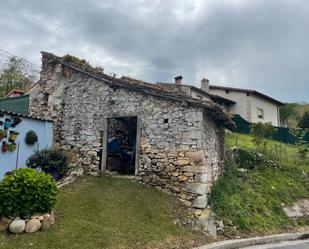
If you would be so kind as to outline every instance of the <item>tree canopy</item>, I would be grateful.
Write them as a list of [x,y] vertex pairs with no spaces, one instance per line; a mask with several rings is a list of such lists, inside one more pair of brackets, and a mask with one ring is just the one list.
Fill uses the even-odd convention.
[[301,119],[299,120],[298,125],[299,127],[305,129],[309,129],[309,112],[305,112]]
[[13,56],[9,58],[8,62],[6,62],[0,70],[0,97],[3,97],[13,89],[15,89],[26,90],[35,80],[35,75],[30,73],[29,72],[26,67],[24,60]]

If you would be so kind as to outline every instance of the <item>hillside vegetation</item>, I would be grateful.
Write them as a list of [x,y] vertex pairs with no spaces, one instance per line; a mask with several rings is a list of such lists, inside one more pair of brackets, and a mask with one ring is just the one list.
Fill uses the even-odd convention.
[[[299,199],[304,198],[309,198],[309,160],[299,160],[297,153],[297,146],[285,144],[274,141],[269,141],[267,149],[264,153],[266,160],[251,168],[242,169],[231,160],[226,162],[226,175],[215,184],[210,197],[211,205],[214,211],[224,221],[226,234],[234,234],[240,232],[269,232],[289,229],[299,225],[309,224],[309,219],[294,221],[288,218],[283,211],[283,207],[290,204]],[[226,137],[226,147],[238,146],[246,149],[250,152],[255,152],[251,136],[232,133],[228,133]],[[275,164],[267,161],[272,160]]]
[[286,104],[286,105],[281,107],[280,110],[280,114],[281,122],[289,127],[296,127],[299,121],[304,114],[305,112],[309,112],[309,104],[288,103],[286,103]]

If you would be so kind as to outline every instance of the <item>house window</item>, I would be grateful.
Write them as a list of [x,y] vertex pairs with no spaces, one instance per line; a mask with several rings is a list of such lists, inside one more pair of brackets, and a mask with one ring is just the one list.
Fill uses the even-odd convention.
[[264,118],[264,112],[263,108],[257,108],[257,114],[258,118]]

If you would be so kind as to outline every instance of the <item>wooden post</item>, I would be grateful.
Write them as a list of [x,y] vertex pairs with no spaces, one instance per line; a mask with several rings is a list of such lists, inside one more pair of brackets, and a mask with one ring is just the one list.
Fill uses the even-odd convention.
[[141,135],[140,137],[141,130],[140,128],[141,124],[141,120],[139,116],[136,117],[137,121],[136,125],[137,125],[136,129],[136,133],[135,154],[135,175],[138,175],[139,167],[139,159],[140,153],[141,139]]
[[107,166],[107,142],[108,124],[108,120],[107,117],[104,121],[102,134],[102,156],[100,172],[101,174],[106,170]]

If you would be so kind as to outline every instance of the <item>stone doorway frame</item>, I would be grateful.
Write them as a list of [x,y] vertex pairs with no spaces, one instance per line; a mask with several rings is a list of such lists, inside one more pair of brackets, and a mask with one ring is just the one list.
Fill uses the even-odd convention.
[[123,115],[115,115],[109,116],[104,119],[102,134],[102,155],[100,169],[101,173],[105,172],[107,169],[107,149],[108,129],[108,120],[114,118],[129,118],[136,117],[136,141],[135,160],[135,174],[133,175],[138,175],[139,169],[139,159],[140,153],[141,137],[140,132],[141,134],[141,128],[140,130],[141,123],[140,116],[136,114],[132,114],[128,115],[129,114],[125,114]]

